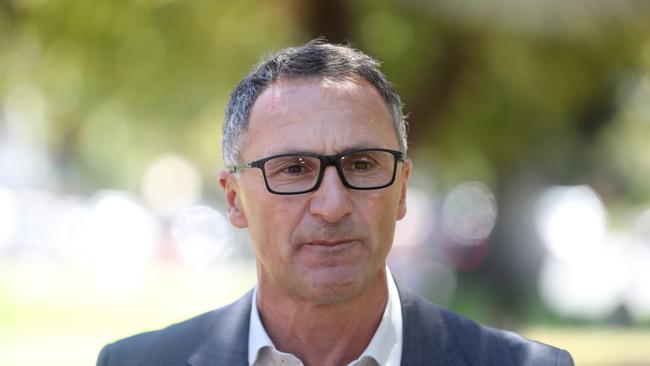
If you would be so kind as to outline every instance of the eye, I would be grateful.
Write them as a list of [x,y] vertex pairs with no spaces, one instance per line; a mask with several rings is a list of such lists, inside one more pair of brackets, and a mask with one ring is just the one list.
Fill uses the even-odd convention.
[[277,173],[287,176],[303,176],[307,175],[312,174],[313,171],[317,170],[317,161],[311,161],[313,160],[308,158],[302,157],[290,157],[283,161],[278,161],[277,170],[276,168]]
[[294,164],[286,167],[284,169],[285,172],[291,174],[299,174],[304,172],[305,171],[305,167],[302,165],[298,164]]
[[370,168],[370,162],[366,160],[356,160],[358,161],[354,161],[352,165],[354,170],[366,170]]
[[354,155],[344,158],[343,162],[343,166],[345,170],[351,173],[364,173],[372,171],[376,168],[376,162],[368,156],[360,155]]
[[293,155],[286,156],[281,156],[270,159],[265,164],[265,172],[267,177],[289,179],[302,178],[316,174],[317,176],[320,162],[317,158],[307,156]]

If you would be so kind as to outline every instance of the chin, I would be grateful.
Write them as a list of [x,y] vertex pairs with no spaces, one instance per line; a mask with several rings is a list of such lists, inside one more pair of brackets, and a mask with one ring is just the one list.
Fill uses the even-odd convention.
[[350,301],[359,296],[367,289],[369,282],[362,272],[357,269],[353,270],[349,268],[327,268],[318,270],[303,277],[305,288],[305,298],[314,303],[321,304],[335,304]]

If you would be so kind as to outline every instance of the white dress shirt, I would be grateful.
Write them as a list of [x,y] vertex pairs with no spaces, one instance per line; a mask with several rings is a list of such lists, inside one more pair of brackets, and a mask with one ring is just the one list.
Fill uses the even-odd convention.
[[[399,366],[402,352],[402,320],[401,305],[396,285],[390,272],[387,267],[388,299],[381,321],[370,342],[358,359],[348,364],[348,366],[368,366],[372,365],[389,366]],[[281,352],[276,349],[263,326],[257,308],[257,288],[254,288],[252,306],[250,314],[250,321],[248,345],[248,361],[250,366],[273,366],[277,365],[288,366],[303,366],[303,362],[292,354]]]

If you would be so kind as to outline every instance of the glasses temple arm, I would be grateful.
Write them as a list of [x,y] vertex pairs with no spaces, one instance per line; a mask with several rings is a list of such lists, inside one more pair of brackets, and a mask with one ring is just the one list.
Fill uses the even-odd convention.
[[252,163],[250,162],[248,163],[239,164],[233,165],[227,165],[226,168],[230,173],[236,173],[239,171],[247,169],[252,167]]

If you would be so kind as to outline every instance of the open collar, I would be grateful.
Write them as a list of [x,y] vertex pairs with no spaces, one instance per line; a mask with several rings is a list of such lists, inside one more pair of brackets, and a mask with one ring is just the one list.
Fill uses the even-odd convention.
[[[387,275],[388,295],[388,300],[379,325],[369,344],[359,358],[370,357],[374,359],[381,365],[399,365],[402,351],[402,335],[403,331],[402,318],[402,312],[399,292],[389,269],[386,268]],[[248,341],[249,346],[248,351],[248,359],[249,365],[253,365],[259,353],[263,348],[268,347],[277,352],[278,352],[263,326],[257,308],[257,287],[253,292],[250,314]]]

